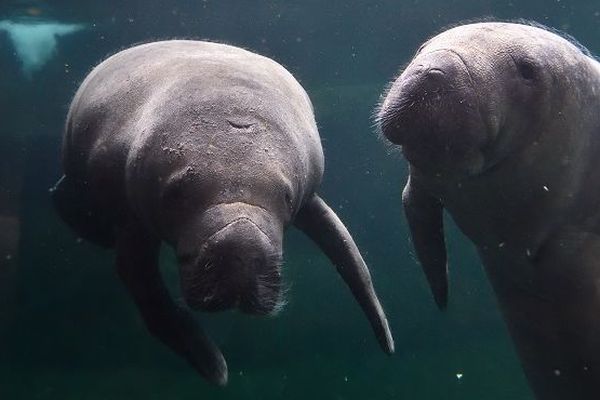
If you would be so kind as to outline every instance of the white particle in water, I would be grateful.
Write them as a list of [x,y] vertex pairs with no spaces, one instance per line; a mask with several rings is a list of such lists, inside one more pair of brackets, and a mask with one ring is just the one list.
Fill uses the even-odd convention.
[[461,378],[462,380],[463,374],[459,372],[460,373],[456,373],[456,377],[459,381]]

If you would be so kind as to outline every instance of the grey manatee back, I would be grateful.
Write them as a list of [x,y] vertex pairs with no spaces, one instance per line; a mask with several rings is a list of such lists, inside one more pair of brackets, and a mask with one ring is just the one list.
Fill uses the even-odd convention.
[[[166,179],[185,172],[202,175],[198,179],[210,180],[212,176],[222,183],[224,173],[228,175],[227,191],[216,182],[205,182],[204,188],[215,192],[201,197],[215,202],[241,200],[238,195],[245,190],[248,196],[256,196],[263,192],[261,185],[269,185],[283,175],[292,197],[298,200],[294,212],[319,185],[323,170],[323,155],[310,101],[305,91],[290,73],[275,61],[239,48],[222,44],[194,41],[176,40],[145,44],[117,53],[96,67],[82,84],[73,101],[69,112],[63,148],[65,175],[89,181],[92,197],[112,206],[141,196],[145,205],[157,191],[155,182],[147,179]],[[258,182],[255,193],[243,183],[249,181]],[[125,192],[126,180],[135,182],[133,191]],[[154,216],[154,209],[150,207],[139,212]]]

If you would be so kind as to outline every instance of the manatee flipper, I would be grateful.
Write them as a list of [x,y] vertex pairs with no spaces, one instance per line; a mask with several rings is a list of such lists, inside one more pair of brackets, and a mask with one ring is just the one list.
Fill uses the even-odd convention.
[[338,272],[347,284],[368,318],[379,342],[384,351],[389,354],[394,353],[394,341],[384,312],[375,292],[371,279],[370,273],[352,237],[344,225],[334,212],[316,193],[303,207],[298,214],[294,224],[316,243],[336,267]]
[[64,174],[50,191],[54,206],[61,217],[80,237],[91,242],[104,247],[112,247],[115,241],[114,226],[113,222],[99,211],[98,207],[91,202],[86,194],[85,184],[78,183]]
[[150,333],[185,359],[199,372],[211,382],[221,386],[226,384],[228,379],[228,372],[226,362],[222,354],[218,348],[203,330],[189,310],[183,306],[177,305],[172,299],[162,279],[158,265],[160,246],[160,240],[151,237],[136,223],[131,223],[118,231],[116,248],[117,252],[116,261],[118,274],[132,296]]
[[419,261],[426,276],[436,303],[440,309],[446,309],[448,298],[448,283],[447,260],[443,226],[443,206],[439,200],[427,193],[415,183],[409,175],[409,179],[403,191],[402,198],[405,213],[411,233],[413,244]]

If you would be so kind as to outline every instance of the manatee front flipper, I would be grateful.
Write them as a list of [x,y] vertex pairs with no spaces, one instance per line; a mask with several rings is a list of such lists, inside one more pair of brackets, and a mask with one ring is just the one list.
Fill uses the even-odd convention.
[[227,365],[219,349],[206,334],[198,324],[191,312],[184,307],[176,304],[170,296],[160,274],[158,264],[160,241],[151,237],[135,223],[119,229],[117,237],[117,253],[116,262],[119,275],[134,299],[151,334],[159,339],[178,354],[184,358],[201,374],[211,382],[220,385],[226,385],[228,377]]
[[346,228],[334,212],[316,193],[303,207],[296,218],[295,225],[310,237],[322,250],[336,267],[339,273],[350,288],[354,296],[366,314],[384,351],[391,355],[394,351],[394,343],[385,314],[375,292],[371,279],[370,273],[352,237]]
[[403,191],[402,199],[405,213],[411,233],[413,244],[419,261],[428,281],[436,303],[441,310],[447,307],[448,292],[447,259],[443,227],[443,207],[440,201],[427,193],[415,183],[414,179],[410,177]]

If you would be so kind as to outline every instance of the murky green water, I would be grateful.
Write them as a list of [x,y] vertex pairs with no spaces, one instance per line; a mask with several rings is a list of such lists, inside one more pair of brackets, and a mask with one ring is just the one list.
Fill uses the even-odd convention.
[[[386,84],[425,39],[450,24],[481,17],[528,18],[570,32],[594,53],[600,51],[600,4],[592,1],[348,1],[127,1],[1,1],[0,20],[16,20],[24,15],[67,24],[83,24],[83,29],[56,38],[56,47],[39,66],[28,67],[6,32],[0,31],[0,266],[0,399],[421,399],[532,399],[493,296],[472,246],[450,223],[448,230],[451,277],[450,308],[443,314],[436,309],[423,276],[414,259],[399,198],[406,175],[405,161],[377,138],[371,115]],[[332,205],[353,234],[369,266],[395,335],[397,351],[392,357],[382,354],[362,313],[330,263],[299,231],[288,230],[285,246],[285,277],[290,287],[288,306],[278,318],[269,319],[248,317],[235,312],[201,317],[228,359],[231,380],[225,389],[211,386],[149,334],[113,269],[113,253],[79,241],[53,212],[47,191],[60,175],[59,152],[63,124],[70,99],[86,73],[106,56],[135,43],[166,38],[200,38],[235,44],[274,58],[288,68],[306,88],[313,102],[326,156],[326,172],[320,193]],[[173,256],[165,250],[162,270],[177,293],[177,278]]]

